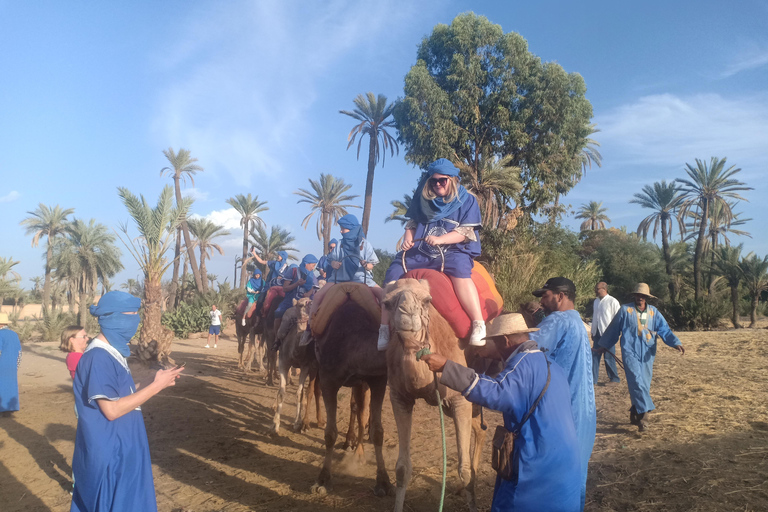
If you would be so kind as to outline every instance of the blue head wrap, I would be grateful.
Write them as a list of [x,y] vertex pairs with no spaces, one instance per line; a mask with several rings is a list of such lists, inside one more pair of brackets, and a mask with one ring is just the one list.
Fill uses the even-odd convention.
[[288,253],[285,251],[280,251],[276,254],[282,258],[281,263],[286,264],[288,260]]
[[136,332],[140,321],[140,315],[126,315],[121,313],[132,312],[137,312],[141,305],[141,299],[121,291],[111,291],[102,296],[97,305],[90,306],[90,314],[97,317],[101,332],[112,346],[125,357],[130,356],[130,349],[128,345]]
[[307,254],[301,261],[299,268],[300,277],[306,281],[302,288],[309,289],[315,284],[315,276],[313,272],[309,271],[306,267],[306,265],[311,264],[316,264],[319,260],[312,254]]
[[451,177],[455,177],[459,176],[459,171],[457,167],[447,159],[441,158],[429,165],[422,176],[416,189],[410,206],[405,216],[421,224],[425,224],[445,218],[459,209],[467,198],[468,193],[463,186],[458,185],[458,197],[452,201],[447,203],[440,197],[430,200],[425,199],[422,194],[424,187],[428,185],[429,178],[435,174],[439,174]]
[[350,230],[342,235],[341,247],[343,256],[340,276],[345,276],[343,280],[351,280],[354,275],[357,271],[360,264],[361,255],[361,251],[360,247],[364,237],[362,228],[356,216],[348,214],[338,220],[339,227]]
[[328,246],[329,250],[331,247],[331,245],[337,245],[338,247],[338,243],[337,239],[333,238],[329,241]]
[[[253,272],[251,277],[249,281],[250,287],[257,291],[263,287],[262,271],[257,267]],[[260,276],[257,278],[256,276]]]

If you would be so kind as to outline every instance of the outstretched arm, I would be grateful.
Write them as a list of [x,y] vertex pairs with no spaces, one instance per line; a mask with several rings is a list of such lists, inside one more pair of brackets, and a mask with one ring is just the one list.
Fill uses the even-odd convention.
[[254,259],[263,265],[266,265],[267,261],[263,259],[256,253],[255,249],[252,248],[250,253]]
[[116,400],[110,400],[106,398],[100,398],[96,399],[99,408],[104,415],[108,420],[113,421],[136,409],[152,397],[167,387],[175,385],[175,382],[184,368],[176,368],[168,370],[159,370],[156,374],[153,382],[134,393]]

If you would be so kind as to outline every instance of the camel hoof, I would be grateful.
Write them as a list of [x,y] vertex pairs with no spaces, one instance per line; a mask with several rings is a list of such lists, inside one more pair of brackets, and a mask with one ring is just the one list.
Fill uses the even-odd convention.
[[322,486],[316,483],[311,488],[311,493],[323,496],[327,494],[327,490],[325,486]]
[[318,423],[317,426],[318,429],[324,430],[326,428],[326,424],[324,423]]
[[387,484],[381,483],[377,483],[374,488],[374,495],[377,497],[385,497],[393,493],[393,489],[390,483],[385,483]]

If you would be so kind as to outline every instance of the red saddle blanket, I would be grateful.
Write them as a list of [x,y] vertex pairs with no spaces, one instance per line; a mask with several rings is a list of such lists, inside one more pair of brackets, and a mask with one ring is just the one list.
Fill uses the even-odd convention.
[[262,315],[266,317],[272,303],[278,297],[283,298],[285,297],[285,293],[282,286],[274,286],[269,288],[261,311]]
[[[432,299],[432,303],[437,310],[449,323],[459,338],[467,338],[471,332],[471,320],[460,304],[453,287],[453,283],[448,276],[438,271],[426,269],[415,269],[407,273],[404,277],[416,279],[424,279],[429,282]],[[486,322],[501,314],[503,307],[503,300],[496,288],[492,278],[482,265],[475,262],[472,272],[471,277],[478,291],[483,318]]]

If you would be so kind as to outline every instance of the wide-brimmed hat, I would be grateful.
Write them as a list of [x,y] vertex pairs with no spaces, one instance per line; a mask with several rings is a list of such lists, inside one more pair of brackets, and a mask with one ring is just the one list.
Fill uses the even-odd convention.
[[650,298],[657,298],[650,293],[650,289],[647,283],[638,283],[635,288],[631,295],[643,295]]
[[534,332],[540,330],[537,328],[529,328],[526,323],[524,317],[518,313],[509,313],[498,316],[486,324],[486,339],[499,336]]
[[9,317],[7,313],[0,313],[0,325],[5,324],[10,324]]

